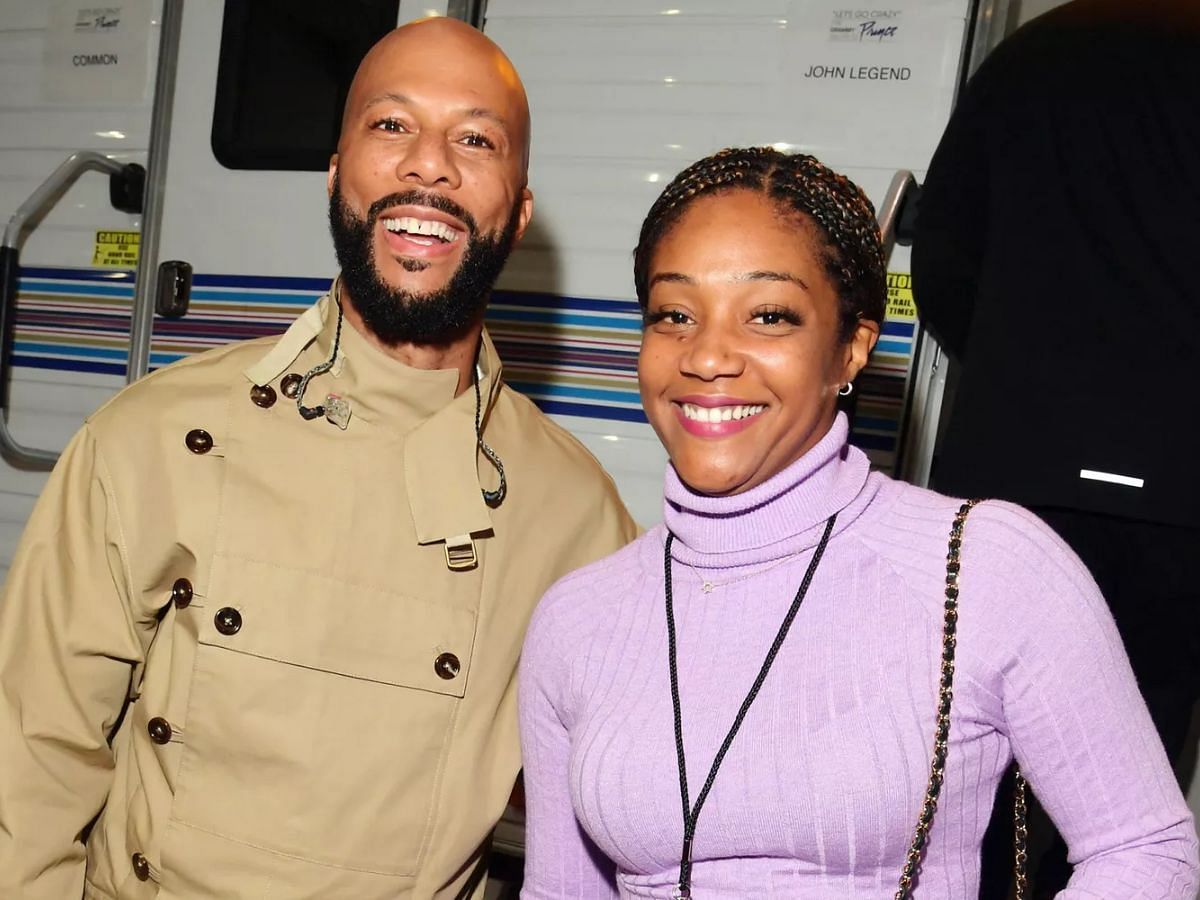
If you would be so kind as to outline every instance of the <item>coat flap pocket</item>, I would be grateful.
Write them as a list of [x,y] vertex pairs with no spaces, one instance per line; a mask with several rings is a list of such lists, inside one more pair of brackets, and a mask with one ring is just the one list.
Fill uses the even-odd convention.
[[398,592],[359,585],[307,571],[279,567],[249,559],[218,555],[214,560],[212,583],[198,634],[201,643],[347,677],[424,690],[457,697],[464,696],[472,655],[476,618],[475,611]]

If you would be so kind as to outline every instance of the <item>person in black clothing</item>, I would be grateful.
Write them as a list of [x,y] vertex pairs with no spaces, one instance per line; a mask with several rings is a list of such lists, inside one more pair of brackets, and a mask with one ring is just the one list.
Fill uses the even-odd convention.
[[[1147,703],[1172,761],[1180,761],[1200,683],[1200,580],[1191,566],[1200,548],[1200,268],[1200,4],[1193,0],[1076,0],[1031,21],[1002,43],[967,84],[932,161],[920,202],[912,254],[914,298],[923,322],[961,367],[961,378],[932,481],[945,494],[1006,498],[1035,509],[1087,563],[1113,610]],[[1070,868],[1044,862],[1037,897],[1062,887]],[[991,868],[985,860],[985,880],[1004,892],[1004,860]],[[1010,815],[1002,798],[996,817]]]

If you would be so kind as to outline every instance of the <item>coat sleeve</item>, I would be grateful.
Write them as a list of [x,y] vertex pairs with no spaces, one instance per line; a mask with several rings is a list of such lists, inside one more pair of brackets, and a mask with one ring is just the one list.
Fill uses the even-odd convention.
[[107,800],[115,764],[108,742],[129,697],[132,673],[144,657],[143,640],[152,635],[153,623],[138,625],[130,607],[130,576],[124,539],[110,481],[94,441],[85,426],[64,452],[35,507],[17,551],[0,605],[0,806],[0,896],[37,900],[59,900],[82,895],[85,860],[84,834]]
[[922,187],[911,254],[914,300],[921,320],[948,353],[961,362],[965,357],[988,233],[988,140],[983,128],[981,77],[987,77],[983,70],[967,86],[942,135]]
[[569,785],[569,767],[571,740],[566,699],[571,692],[569,660],[555,649],[559,634],[552,615],[553,588],[535,615],[528,632],[520,664],[518,692],[526,806],[526,861],[521,900],[560,900],[566,896],[582,900],[609,900],[618,896],[615,884],[615,867],[592,842],[575,816]]
[[[999,565],[990,580],[1003,587],[987,598],[990,634],[1016,629],[1017,637],[1004,668],[1003,701],[1005,725],[1017,760],[1032,789],[1065,840],[1074,872],[1060,900],[1134,900],[1194,900],[1198,885],[1197,837],[1192,819],[1136,683],[1121,640],[1105,602],[1087,570],[1064,543],[1029,512],[991,502],[973,515],[993,518],[989,526],[1014,552],[994,557]],[[964,548],[971,548],[973,522],[968,522]],[[963,572],[971,572],[972,560],[966,557]]]

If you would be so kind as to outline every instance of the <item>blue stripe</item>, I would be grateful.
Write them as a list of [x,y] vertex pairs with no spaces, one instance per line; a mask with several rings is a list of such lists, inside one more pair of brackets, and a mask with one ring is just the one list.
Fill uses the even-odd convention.
[[199,300],[267,304],[311,306],[324,292],[303,294],[295,293],[262,293],[239,290],[192,290],[191,299]]
[[571,314],[563,311],[539,312],[490,308],[487,313],[487,318],[491,320],[531,322],[558,325],[580,325],[639,332],[642,328],[641,320],[623,319]]
[[83,269],[48,267],[27,267],[21,266],[20,271],[21,277],[63,279],[108,282],[119,282],[124,281],[132,283],[135,279],[135,272],[130,270],[119,270]]
[[212,287],[241,288],[253,290],[276,289],[299,291],[310,291],[322,294],[328,291],[332,283],[332,278],[291,277],[273,276],[198,274],[194,276],[193,285],[197,287]]
[[627,391],[611,390],[547,383],[509,382],[511,386],[526,394],[533,395],[559,397],[565,397],[616,402],[640,402],[639,393],[634,389]]
[[610,407],[602,407],[570,402],[537,398],[531,398],[543,412],[550,414],[643,423],[647,421],[641,409]]
[[886,419],[856,415],[854,421],[854,428],[872,429],[893,432],[898,432],[898,422],[890,419]]
[[16,341],[14,345],[14,352],[68,355],[74,357],[89,357],[128,360],[128,350],[118,350],[71,345],[61,345],[24,341]]
[[132,298],[134,290],[132,285],[70,284],[58,284],[22,279],[20,290],[24,292],[34,291],[38,292],[71,295],[84,295],[107,296],[126,298]]
[[76,359],[69,360],[57,359],[49,359],[41,357],[29,357],[14,353],[12,360],[13,366],[20,367],[64,371],[72,371],[123,376],[126,374],[126,363],[115,364]]
[[881,327],[881,335],[906,337],[910,338],[914,335],[915,328],[914,324],[911,320],[907,321],[885,320]]
[[911,341],[902,341],[881,339],[876,346],[877,351],[887,352],[905,355],[911,354],[912,346]]
[[[205,274],[196,274],[192,285],[200,287],[239,288],[254,290],[285,290],[310,292],[319,295],[324,294],[333,282],[331,278]],[[62,267],[21,267],[20,272],[23,278],[35,278],[101,282],[105,283],[122,282],[132,283],[135,279],[135,272],[126,270],[81,269]]]

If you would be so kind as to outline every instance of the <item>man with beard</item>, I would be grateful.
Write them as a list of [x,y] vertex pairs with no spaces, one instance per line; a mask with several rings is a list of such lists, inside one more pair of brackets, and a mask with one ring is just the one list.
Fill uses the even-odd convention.
[[519,767],[513,674],[526,622],[538,597],[557,577],[623,545],[635,532],[610,480],[582,447],[502,383],[499,359],[481,323],[488,292],[532,211],[526,176],[529,128],[525,94],[511,64],[489,40],[461,23],[434,19],[396,30],[369,53],[354,80],[329,174],[330,222],[342,273],[331,290],[281,337],[228,346],[171,366],[133,385],[91,418],[64,454],[26,529],[0,613],[0,897],[40,898],[443,898],[477,896],[488,834],[503,809]]

